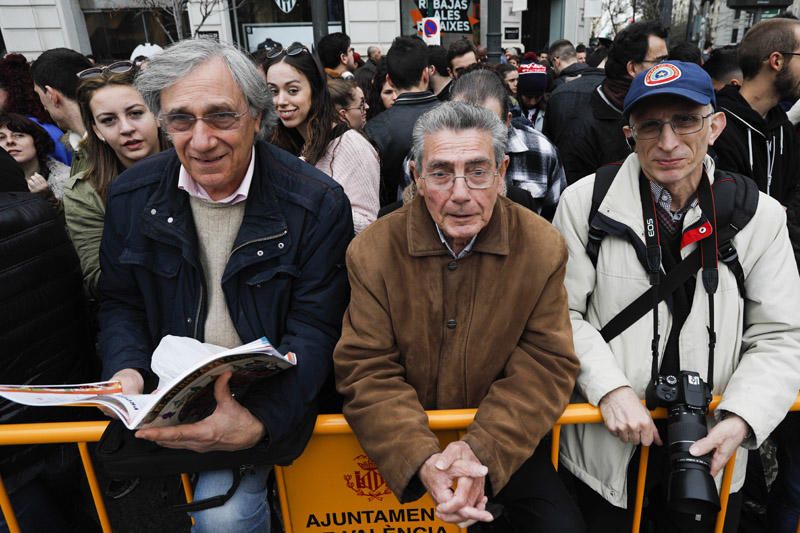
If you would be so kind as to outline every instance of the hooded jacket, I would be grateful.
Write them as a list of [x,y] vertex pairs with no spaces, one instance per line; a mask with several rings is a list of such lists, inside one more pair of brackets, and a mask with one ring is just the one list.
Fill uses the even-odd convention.
[[796,133],[785,112],[777,105],[764,118],[748,104],[739,91],[739,87],[728,85],[719,92],[717,98],[718,108],[727,115],[727,126],[714,144],[714,148],[718,168],[742,174],[750,177],[758,183],[759,190],[773,197],[784,206],[788,204],[800,176],[800,159]]

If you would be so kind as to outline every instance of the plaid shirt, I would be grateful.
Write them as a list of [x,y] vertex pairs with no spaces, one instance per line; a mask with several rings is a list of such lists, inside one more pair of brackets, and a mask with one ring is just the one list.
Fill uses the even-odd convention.
[[561,193],[567,184],[565,173],[556,148],[543,134],[532,127],[515,121],[509,128],[507,151],[510,160],[506,176],[507,185],[513,185],[525,189],[532,195],[537,205],[537,212],[547,214],[551,217],[560,198]]
[[654,181],[649,180],[651,193],[656,203],[658,220],[660,227],[664,228],[671,236],[682,232],[682,224],[684,216],[689,209],[699,203],[696,196],[685,206],[676,212],[671,210],[672,197],[668,190]]

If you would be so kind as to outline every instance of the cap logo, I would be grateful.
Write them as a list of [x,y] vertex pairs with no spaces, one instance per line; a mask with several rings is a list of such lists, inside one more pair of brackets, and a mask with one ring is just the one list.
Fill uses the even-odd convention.
[[526,64],[521,64],[518,69],[519,74],[531,74],[529,73],[538,74],[546,74],[548,69],[544,66],[536,63],[528,63]]
[[681,77],[682,74],[680,69],[676,65],[665,63],[654,66],[650,69],[645,76],[644,81],[644,85],[651,87],[669,83],[674,81]]

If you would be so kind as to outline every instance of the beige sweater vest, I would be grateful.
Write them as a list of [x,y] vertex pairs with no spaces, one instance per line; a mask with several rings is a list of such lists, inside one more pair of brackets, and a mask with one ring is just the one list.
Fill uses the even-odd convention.
[[204,342],[228,348],[232,348],[242,344],[229,313],[221,284],[223,274],[244,216],[246,202],[240,202],[234,205],[212,203],[190,196],[190,203],[198,238],[201,264],[203,268],[207,292],[207,312],[204,330]]

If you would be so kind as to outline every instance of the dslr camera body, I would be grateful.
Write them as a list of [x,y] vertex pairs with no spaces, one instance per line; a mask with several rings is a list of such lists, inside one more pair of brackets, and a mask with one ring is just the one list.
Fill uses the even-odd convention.
[[706,436],[708,432],[707,428],[706,417],[713,393],[697,372],[682,371],[677,375],[658,375],[651,383],[646,392],[647,408],[665,407],[669,413],[667,425],[670,467],[668,486],[668,503],[676,511],[693,514],[716,512],[720,509],[719,497],[714,480],[710,474],[711,454],[695,457],[688,452],[694,442]]

